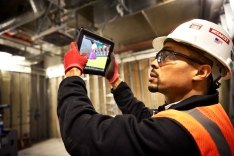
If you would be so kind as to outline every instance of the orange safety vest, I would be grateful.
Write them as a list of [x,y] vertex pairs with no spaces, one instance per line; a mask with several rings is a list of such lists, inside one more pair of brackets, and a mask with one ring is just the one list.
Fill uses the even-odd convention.
[[229,118],[225,112],[221,104],[215,104],[215,105],[199,107],[186,111],[180,111],[172,109],[165,110],[158,113],[152,116],[157,118],[162,117],[166,117],[174,120],[180,123],[184,127],[185,127],[192,136],[197,144],[199,149],[202,156],[234,156],[234,128]]

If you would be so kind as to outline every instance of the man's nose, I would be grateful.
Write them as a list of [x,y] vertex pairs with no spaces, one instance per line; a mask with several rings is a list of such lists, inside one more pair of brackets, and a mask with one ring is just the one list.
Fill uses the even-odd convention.
[[151,63],[151,67],[153,68],[157,68],[155,69],[159,68],[159,63],[158,65],[157,59],[154,59]]

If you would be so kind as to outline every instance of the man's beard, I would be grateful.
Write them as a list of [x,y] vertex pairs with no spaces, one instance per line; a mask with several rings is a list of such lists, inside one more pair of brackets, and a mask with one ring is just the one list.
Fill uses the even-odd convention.
[[160,82],[158,73],[153,71],[153,69],[150,71],[153,72],[156,76],[158,80],[157,80],[156,84],[151,82],[148,86],[148,90],[153,93],[155,93],[159,91],[159,87],[158,89],[159,85],[159,80]]
[[153,93],[158,92],[158,85],[149,85],[148,88],[149,91]]

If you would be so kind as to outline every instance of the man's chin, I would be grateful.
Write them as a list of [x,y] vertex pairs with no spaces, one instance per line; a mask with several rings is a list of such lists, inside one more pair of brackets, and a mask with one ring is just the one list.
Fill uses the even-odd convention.
[[153,93],[158,92],[158,87],[157,86],[149,85],[148,88],[149,91]]

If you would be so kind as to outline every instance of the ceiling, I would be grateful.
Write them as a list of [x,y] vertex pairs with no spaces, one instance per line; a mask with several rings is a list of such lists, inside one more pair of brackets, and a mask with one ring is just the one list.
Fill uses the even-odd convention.
[[151,48],[152,39],[158,36],[167,34],[182,22],[194,18],[200,18],[209,20],[215,22],[219,22],[220,13],[225,0],[2,0],[0,7],[0,51],[6,51],[16,55],[24,56],[29,60],[40,62],[45,55],[54,56],[58,56],[63,55],[64,50],[75,37],[77,28],[84,27],[98,34],[111,39],[115,42],[115,51],[118,53],[129,51],[137,51]]

